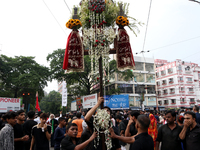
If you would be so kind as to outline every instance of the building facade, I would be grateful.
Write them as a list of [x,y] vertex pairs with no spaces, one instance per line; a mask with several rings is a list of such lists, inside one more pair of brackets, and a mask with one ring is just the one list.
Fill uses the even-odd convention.
[[[194,106],[195,105],[199,105],[200,107],[200,80],[199,82],[200,76],[200,68],[197,63],[196,65],[195,63],[180,61],[182,60],[178,59],[175,61],[170,63],[163,60],[155,60],[155,65],[157,66],[156,71],[156,84],[158,103],[159,106],[163,106],[169,108],[190,108]],[[161,65],[160,62],[165,62],[165,64],[161,63]]]
[[[110,75],[110,84],[106,86],[106,91],[110,91],[109,90],[114,88],[117,89],[117,87],[120,91],[120,94],[128,94],[129,96],[129,106],[135,106],[140,107],[142,102],[144,106],[156,106],[156,101],[155,84],[155,70],[154,59],[152,58],[146,58],[142,57],[134,56],[135,66],[135,70],[132,70],[134,77],[134,78],[127,82],[122,79],[119,74],[115,73],[114,75]],[[116,58],[114,54],[114,59]]]

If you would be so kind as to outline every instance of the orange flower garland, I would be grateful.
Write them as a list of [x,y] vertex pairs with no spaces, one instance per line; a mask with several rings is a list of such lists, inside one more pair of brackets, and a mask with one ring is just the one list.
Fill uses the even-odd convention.
[[129,19],[128,21],[127,17],[122,16],[118,16],[116,20],[116,24],[120,26],[128,26],[129,24]]
[[66,27],[70,29],[79,29],[82,25],[81,21],[78,19],[71,19],[66,23]]

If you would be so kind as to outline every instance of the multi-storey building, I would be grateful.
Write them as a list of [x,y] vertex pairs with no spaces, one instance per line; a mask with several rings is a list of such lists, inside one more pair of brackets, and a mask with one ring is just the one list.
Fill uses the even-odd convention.
[[[143,102],[144,106],[156,106],[156,102],[155,85],[155,70],[154,59],[152,58],[146,58],[142,57],[134,56],[135,66],[135,70],[132,70],[133,74],[134,74],[134,78],[127,82],[122,79],[119,74],[115,73],[115,74],[110,76],[110,84],[106,86],[106,91],[110,91],[109,90],[114,88],[117,89],[117,87],[120,91],[120,94],[128,94],[129,96],[129,103],[130,107],[133,106],[141,106],[141,100],[145,100]],[[114,54],[114,59],[116,58]]]
[[[186,108],[191,107],[195,105],[200,105],[200,68],[198,64],[181,61],[182,60],[178,59],[176,61],[169,63],[169,62],[159,66],[159,62],[163,62],[160,60],[155,60],[155,65],[160,67],[156,67],[156,83],[158,102],[159,106],[164,106],[170,108]],[[163,61],[166,62],[168,61]]]

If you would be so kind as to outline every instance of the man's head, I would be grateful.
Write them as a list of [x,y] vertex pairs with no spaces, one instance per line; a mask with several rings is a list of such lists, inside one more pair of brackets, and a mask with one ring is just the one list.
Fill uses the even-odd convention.
[[109,114],[111,115],[111,111],[110,107],[106,106],[104,108],[108,113]]
[[199,113],[199,106],[195,105],[193,108],[193,112],[198,113]]
[[193,112],[189,112],[189,111],[185,113],[184,117],[184,121],[188,123],[190,125],[188,126],[193,126],[196,122],[196,114]]
[[49,117],[51,120],[55,118],[55,115],[54,114],[50,114],[50,117]]
[[64,117],[60,117],[58,120],[60,126],[61,125],[62,127],[66,126],[66,121]]
[[129,118],[135,122],[136,122],[137,118],[140,114],[140,113],[136,111],[132,111],[129,115]]
[[77,136],[78,132],[78,128],[77,124],[73,123],[69,123],[66,129],[67,131],[68,136],[72,138],[75,138]]
[[137,130],[146,131],[148,131],[148,128],[150,124],[150,120],[149,117],[148,117],[145,115],[139,115],[137,118],[136,125],[135,125]]
[[34,119],[35,117],[35,112],[32,110],[30,110],[27,114],[29,118],[30,119]]
[[7,123],[11,125],[12,126],[14,126],[17,122],[17,115],[14,111],[10,111],[11,112],[7,112],[5,115],[5,116]]
[[122,118],[121,115],[117,115],[116,118],[116,120],[118,123],[121,122]]
[[25,114],[24,110],[21,110],[17,111],[17,119],[20,121],[24,121],[25,119]]
[[77,118],[80,119],[82,114],[80,113],[82,112],[78,112],[76,115]]
[[38,113],[38,117],[40,117],[40,115],[44,112],[40,111]]
[[176,118],[176,114],[175,111],[172,111],[170,110],[166,112],[165,117],[168,124],[173,124]]
[[45,124],[47,120],[48,116],[48,114],[46,113],[42,113],[41,115],[40,113],[40,118],[41,124]]

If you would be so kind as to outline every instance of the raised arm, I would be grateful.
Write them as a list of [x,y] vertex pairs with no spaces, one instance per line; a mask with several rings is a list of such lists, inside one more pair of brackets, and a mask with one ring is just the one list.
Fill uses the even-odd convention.
[[127,127],[125,131],[125,137],[130,137],[131,135],[130,131],[130,127],[133,122],[133,120],[131,118],[128,123]]
[[135,142],[135,138],[134,137],[136,136],[129,137],[119,136],[115,134],[113,129],[111,128],[109,129],[110,133],[110,137],[113,138],[115,138],[123,142],[130,144]]
[[85,117],[85,120],[86,122],[89,121],[92,116],[95,112],[98,107],[99,107],[102,102],[104,102],[104,98],[103,97],[99,97],[98,100],[97,104],[92,108],[89,110]]
[[94,139],[97,135],[97,134],[95,131],[90,138],[84,142],[76,146],[74,150],[83,150],[90,142],[94,140]]

